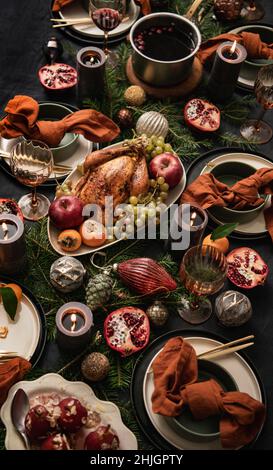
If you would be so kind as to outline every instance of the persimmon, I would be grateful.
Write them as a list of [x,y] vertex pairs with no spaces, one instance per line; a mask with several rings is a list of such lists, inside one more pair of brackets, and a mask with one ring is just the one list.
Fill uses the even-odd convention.
[[207,236],[206,236],[203,241],[202,244],[211,246],[217,249],[223,253],[226,254],[229,248],[229,240],[225,237],[215,239],[217,240],[212,240],[211,235],[211,234]]
[[68,229],[61,232],[58,237],[58,243],[64,251],[71,252],[73,252],[79,249],[82,243],[82,239],[80,233],[76,230],[72,229]]
[[3,287],[8,287],[12,289],[14,292],[17,298],[17,301],[20,302],[22,298],[22,290],[20,286],[16,284],[12,283],[8,284],[7,284]]

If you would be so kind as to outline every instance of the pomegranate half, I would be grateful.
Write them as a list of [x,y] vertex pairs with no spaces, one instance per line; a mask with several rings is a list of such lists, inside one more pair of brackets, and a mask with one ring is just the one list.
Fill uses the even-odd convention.
[[241,247],[232,251],[227,255],[228,269],[227,275],[230,281],[237,286],[241,288],[248,289],[254,288],[259,285],[263,285],[267,277],[269,271],[267,265],[258,253],[254,250],[250,248],[246,247]]
[[76,69],[69,65],[61,63],[56,63],[44,66],[40,68],[38,73],[39,79],[42,85],[46,88],[50,90],[62,90],[70,88],[76,85],[77,81],[77,73]]
[[132,307],[123,307],[109,314],[106,318],[104,324],[104,336],[110,348],[117,351],[123,356],[128,356],[144,348],[148,344],[150,333],[150,326],[148,317],[144,311],[138,308]]
[[220,125],[220,110],[213,104],[205,100],[197,98],[194,98],[187,103],[184,109],[184,118],[187,125],[192,128],[199,131],[206,132],[213,132],[219,129]]

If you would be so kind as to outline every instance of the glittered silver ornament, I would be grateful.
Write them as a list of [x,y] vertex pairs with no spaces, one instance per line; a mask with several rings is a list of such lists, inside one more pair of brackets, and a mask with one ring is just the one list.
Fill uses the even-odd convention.
[[145,134],[149,137],[153,135],[159,137],[161,136],[165,138],[167,134],[169,129],[169,125],[167,120],[164,115],[158,112],[154,111],[146,112],[140,116],[136,124],[136,131],[138,135]]
[[251,303],[247,296],[240,292],[229,290],[217,296],[215,304],[215,311],[216,315],[219,320],[224,326],[231,327],[239,326],[243,324],[249,320],[252,315],[252,308]]
[[81,365],[81,370],[84,377],[88,380],[93,382],[97,382],[105,379],[108,374],[110,370],[110,364],[108,359],[105,355],[98,352],[93,352],[85,357]]
[[77,289],[82,285],[84,276],[86,272],[85,268],[80,261],[74,258],[68,256],[64,256],[56,260],[52,265],[50,271],[50,280],[53,286],[60,291],[64,293],[68,293],[73,291]]
[[169,313],[167,309],[164,304],[160,301],[155,301],[151,306],[150,305],[146,311],[147,315],[152,324],[156,326],[162,326],[166,323],[167,319],[168,321]]

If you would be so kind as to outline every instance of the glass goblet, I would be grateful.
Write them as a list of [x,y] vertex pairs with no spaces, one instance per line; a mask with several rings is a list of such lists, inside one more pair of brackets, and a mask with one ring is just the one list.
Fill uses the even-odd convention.
[[223,253],[211,246],[207,245],[199,245],[189,249],[184,256],[180,268],[180,277],[186,288],[193,296],[193,298],[187,297],[183,297],[179,303],[178,308],[178,313],[183,319],[191,324],[201,324],[208,320],[212,312],[212,306],[210,300],[202,297],[218,292],[223,287],[227,271],[227,260]]
[[245,21],[252,21],[259,20],[263,17],[265,13],[264,9],[261,4],[257,1],[251,0],[247,0],[245,5],[244,5],[242,10],[241,15]]
[[257,101],[262,107],[262,109],[259,116],[257,120],[252,119],[248,120],[241,126],[240,131],[242,136],[247,140],[257,144],[261,144],[266,143],[272,138],[273,132],[272,127],[267,123],[262,120],[266,110],[273,108],[273,65],[269,65],[261,68],[259,71],[256,79],[254,88]]
[[11,150],[10,163],[12,173],[20,183],[32,188],[32,193],[23,196],[18,203],[25,218],[33,221],[38,220],[47,215],[50,204],[50,202],[46,196],[36,192],[36,187],[45,182],[49,177],[52,171],[53,165],[53,156],[51,151],[47,145],[39,141],[32,141],[24,140],[17,143]]
[[121,23],[122,19],[125,15],[126,11],[126,0],[90,0],[89,5],[89,13],[95,25],[104,32],[104,52],[107,58],[107,62],[109,63],[115,64],[117,58],[115,53],[109,51],[108,46],[108,36],[109,32],[113,30]]

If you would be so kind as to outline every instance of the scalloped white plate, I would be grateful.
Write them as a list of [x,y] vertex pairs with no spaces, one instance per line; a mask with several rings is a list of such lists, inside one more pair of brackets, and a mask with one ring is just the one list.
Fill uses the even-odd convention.
[[102,419],[106,423],[110,424],[112,428],[116,431],[120,441],[120,450],[138,450],[137,440],[134,434],[126,427],[122,421],[119,409],[114,403],[98,399],[92,389],[86,384],[82,382],[73,382],[65,380],[62,376],[54,373],[50,373],[44,375],[36,380],[32,381],[21,381],[12,386],[10,390],[7,398],[1,409],[1,418],[6,428],[5,446],[7,450],[26,450],[24,446],[23,442],[14,427],[11,420],[11,405],[14,394],[20,388],[24,389],[30,398],[36,395],[46,393],[56,393],[62,396],[73,396],[91,407],[101,415]]
[[[64,251],[59,246],[58,241],[58,236],[61,231],[52,224],[48,218],[47,230],[48,232],[48,237],[51,245],[56,252],[63,256],[72,256],[76,257],[85,255],[90,254],[97,251],[103,250],[108,247],[120,242],[123,239],[118,239],[111,242],[106,243],[101,246],[97,248],[92,248],[82,244],[80,248],[76,251],[72,253]],[[167,207],[166,212],[174,202],[178,200],[185,188],[186,184],[186,172],[184,167],[180,159],[178,159],[182,167],[183,175],[179,183],[172,189],[169,192],[168,198],[166,199],[165,203]],[[73,186],[75,185],[82,175],[76,167],[66,179],[64,182],[71,181]],[[118,142],[120,143],[113,144],[105,148],[112,148],[119,147],[123,142]]]

